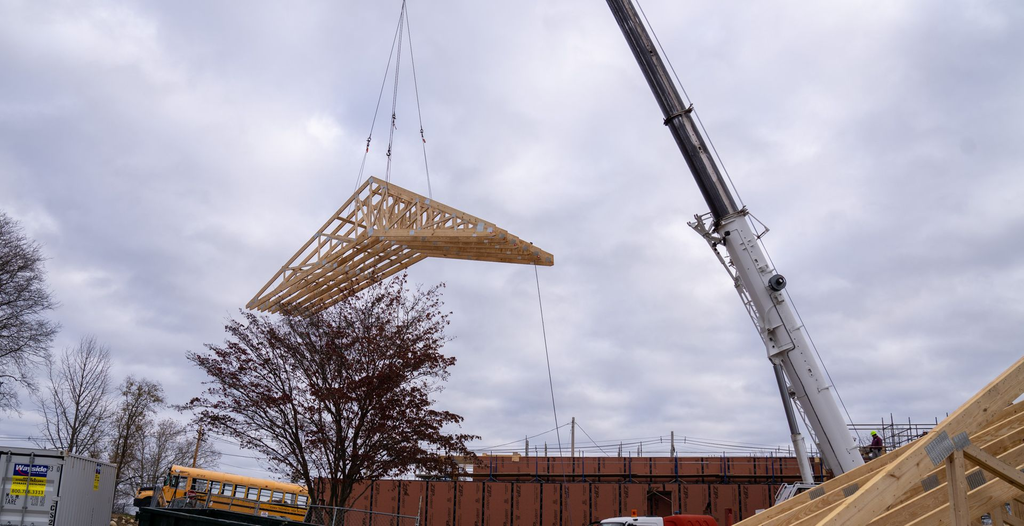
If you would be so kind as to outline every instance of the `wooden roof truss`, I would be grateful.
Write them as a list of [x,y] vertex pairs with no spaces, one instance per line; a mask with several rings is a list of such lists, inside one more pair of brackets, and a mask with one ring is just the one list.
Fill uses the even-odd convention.
[[323,226],[274,276],[247,304],[247,308],[269,312],[301,312],[322,310],[367,287],[375,281],[389,277],[428,257],[434,257],[550,266],[554,263],[552,255],[488,222],[395,185],[370,177]]
[[1024,526],[1024,416],[1024,402],[1013,403],[1024,391],[1024,358],[1022,358],[922,438],[738,523],[737,526],[816,525],[910,525],[914,526],[949,525],[958,526],[981,525],[981,515],[990,514],[994,526]]

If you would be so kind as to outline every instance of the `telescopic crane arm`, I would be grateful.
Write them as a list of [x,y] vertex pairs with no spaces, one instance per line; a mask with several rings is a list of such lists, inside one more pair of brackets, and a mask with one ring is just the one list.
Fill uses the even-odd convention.
[[827,467],[837,475],[863,464],[857,445],[849,432],[827,381],[815,357],[815,351],[785,290],[786,280],[778,274],[765,254],[756,230],[745,207],[740,208],[709,151],[691,114],[692,106],[687,108],[631,0],[606,0],[610,7],[665,117],[665,124],[672,134],[710,210],[690,225],[704,237],[734,280],[735,286],[765,345],[779,383],[798,457],[803,457],[801,472],[806,482],[810,482],[810,467],[801,451],[803,443],[789,399],[793,399],[803,413]]

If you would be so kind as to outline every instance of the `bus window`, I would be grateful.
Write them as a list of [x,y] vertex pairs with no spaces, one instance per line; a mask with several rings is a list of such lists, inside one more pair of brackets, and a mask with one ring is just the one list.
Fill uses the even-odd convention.
[[209,481],[204,479],[192,479],[191,490],[203,493],[207,492],[209,485]]
[[307,506],[308,498],[306,495],[298,495],[298,500],[297,502],[298,506],[303,507],[303,508]]
[[181,476],[176,476],[175,479],[177,489],[182,490],[186,490],[188,483],[188,475],[183,475]]
[[295,503],[295,494],[291,493],[286,493],[284,497],[284,503],[291,505]]
[[260,491],[259,500],[259,501],[263,502],[267,502],[270,501],[271,497],[271,490],[265,488]]
[[219,494],[221,489],[221,483],[218,481],[213,481],[210,486],[210,490],[209,492],[214,495]]
[[283,502],[283,496],[284,496],[283,492],[274,490],[272,493],[272,499],[271,497],[272,502],[279,503]]
[[233,488],[233,484],[231,483],[224,483],[223,486],[223,490],[222,494],[227,496],[231,496],[232,494]]
[[246,496],[247,500],[256,500],[258,494],[259,488],[254,487],[250,487]]
[[235,488],[234,497],[237,498],[244,498],[245,496],[246,487],[241,485],[237,485]]

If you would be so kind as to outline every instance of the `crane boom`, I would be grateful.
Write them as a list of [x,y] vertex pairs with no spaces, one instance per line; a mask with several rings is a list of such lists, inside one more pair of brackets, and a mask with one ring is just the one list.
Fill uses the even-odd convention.
[[[863,460],[840,412],[827,379],[821,372],[813,346],[785,290],[787,282],[775,269],[765,253],[756,229],[746,208],[740,208],[709,151],[692,115],[692,106],[687,108],[631,0],[606,0],[663,112],[665,120],[710,210],[690,225],[704,237],[733,279],[736,289],[763,341],[777,375],[786,405],[791,397],[805,416],[809,429],[828,468],[838,475],[863,464]],[[792,415],[789,420],[795,446],[799,452],[803,442]],[[809,463],[800,466],[805,482],[809,477]]]

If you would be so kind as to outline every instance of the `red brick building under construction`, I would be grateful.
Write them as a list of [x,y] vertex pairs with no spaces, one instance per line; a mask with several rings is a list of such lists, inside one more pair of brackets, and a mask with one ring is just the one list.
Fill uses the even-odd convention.
[[[628,515],[635,509],[639,515],[663,516],[678,512],[713,515],[721,526],[752,516],[757,510],[769,507],[780,484],[799,481],[799,470],[793,457],[735,457],[721,456],[699,457],[537,457],[481,455],[477,458],[469,475],[461,480],[385,480],[368,483],[354,492],[358,497],[348,504],[351,508],[420,517],[422,526],[584,526],[608,517]],[[819,478],[826,476],[816,458],[812,464]]]

